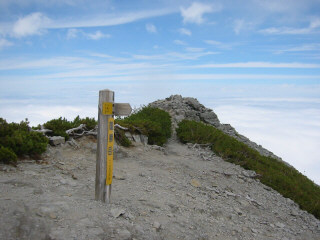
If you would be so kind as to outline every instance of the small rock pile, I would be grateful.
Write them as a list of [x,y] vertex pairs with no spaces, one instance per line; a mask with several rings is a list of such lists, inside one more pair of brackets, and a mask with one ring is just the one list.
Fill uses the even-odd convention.
[[229,124],[221,124],[217,116],[212,109],[207,108],[199,102],[196,98],[186,97],[185,98],[180,95],[173,95],[163,100],[158,100],[149,104],[149,106],[159,108],[164,110],[168,112],[172,118],[172,126],[174,134],[178,124],[178,123],[184,119],[207,123],[221,130],[225,133],[231,136],[244,143],[250,147],[258,151],[261,155],[275,158],[285,163],[290,166],[288,163],[284,162],[281,158],[277,156],[273,153],[259,145],[251,141],[246,137],[240,134]]

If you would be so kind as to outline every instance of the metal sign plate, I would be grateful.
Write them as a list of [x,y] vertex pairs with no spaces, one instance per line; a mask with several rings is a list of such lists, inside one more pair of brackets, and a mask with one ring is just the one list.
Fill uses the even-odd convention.
[[102,114],[105,115],[112,115],[113,113],[113,103],[109,102],[103,102],[102,110]]
[[109,118],[108,121],[108,128],[107,147],[107,155],[106,180],[106,185],[110,185],[112,184],[113,170],[113,157],[114,139],[114,120],[113,118]]
[[114,103],[114,114],[117,116],[126,116],[130,114],[132,110],[132,109],[129,103]]

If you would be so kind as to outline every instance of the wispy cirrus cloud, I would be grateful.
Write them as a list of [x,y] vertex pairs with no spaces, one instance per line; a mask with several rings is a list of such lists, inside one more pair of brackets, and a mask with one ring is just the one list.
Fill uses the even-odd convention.
[[0,41],[0,50],[6,47],[12,46],[13,44],[13,43],[3,38],[1,38]]
[[115,14],[99,15],[94,15],[90,16],[80,17],[75,20],[61,19],[57,19],[48,24],[47,28],[53,29],[58,28],[77,28],[92,27],[111,26],[120,25],[129,23],[134,22],[139,20],[162,16],[166,15],[171,14],[177,11],[176,9],[160,9],[156,10],[148,10],[133,12],[124,12]]
[[274,35],[295,35],[304,34],[319,33],[320,31],[320,19],[318,18],[311,20],[308,27],[301,28],[283,27],[273,27],[259,30],[259,32],[263,34]]
[[180,34],[190,36],[192,35],[192,32],[188,29],[184,28],[180,28],[179,31]]
[[83,36],[91,40],[99,40],[105,38],[110,38],[111,36],[110,34],[106,34],[98,30],[98,31],[91,33],[89,33],[79,29],[71,28],[73,29],[68,29],[67,34],[67,38],[68,40],[76,38],[80,36]]
[[[111,14],[95,14],[83,16],[71,17],[50,18],[45,14],[41,12],[35,12],[24,16],[13,22],[1,22],[1,35],[11,35],[18,38],[35,35],[40,35],[44,33],[48,29],[69,29],[86,28],[93,27],[112,26],[125,24],[137,21],[142,19],[146,19],[156,17],[167,15],[179,11],[176,9],[160,9],[156,10],[149,10],[130,12],[123,12]],[[75,30],[73,30],[73,36],[71,32],[70,35],[71,39],[75,34]]]
[[70,39],[77,38],[79,33],[80,33],[80,30],[72,28],[73,29],[68,29],[67,34],[67,39]]
[[183,41],[179,40],[174,40],[174,43],[178,45],[187,45],[187,43]]
[[232,48],[231,44],[228,44],[213,40],[204,40],[205,43],[216,47],[220,49],[223,49],[228,50],[232,49]]
[[302,45],[289,47],[273,51],[276,54],[280,54],[289,52],[293,53],[294,52],[308,52],[312,51],[312,52],[316,51],[319,52],[320,50],[320,43],[314,43],[312,44],[304,44]]
[[188,48],[187,47],[186,52],[168,52],[163,54],[155,55],[133,55],[133,58],[137,60],[155,60],[160,61],[158,60],[165,61],[172,61],[191,60],[195,60],[205,56],[211,55],[218,54],[217,52],[205,51],[204,52],[202,48]]
[[240,62],[236,63],[229,63],[207,64],[191,66],[194,68],[320,68],[320,64],[306,63],[282,63],[262,62]]
[[234,32],[238,35],[239,34],[242,32],[246,31],[251,30],[255,27],[256,23],[251,22],[243,19],[236,19],[235,21],[234,19],[233,28]]
[[78,57],[66,57],[60,56],[62,57],[44,58],[34,60],[28,59],[15,58],[3,60],[0,61],[0,70],[12,70],[33,69],[46,69],[53,68],[68,69],[83,68],[97,63],[97,61],[91,59]]
[[85,34],[89,39],[94,40],[99,40],[105,38],[110,38],[111,36],[110,34],[106,34],[101,32],[102,31],[97,31],[93,33],[87,33]]
[[155,25],[150,23],[148,23],[147,25],[146,23],[146,28],[147,32],[152,33],[157,33],[157,29]]

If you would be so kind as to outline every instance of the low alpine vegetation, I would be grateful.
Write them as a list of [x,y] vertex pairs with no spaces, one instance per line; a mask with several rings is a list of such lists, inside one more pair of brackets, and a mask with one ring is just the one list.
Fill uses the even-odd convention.
[[253,170],[260,176],[259,178],[262,183],[273,188],[284,196],[293,200],[303,209],[309,212],[319,219],[320,219],[320,187],[315,184],[309,179],[295,169],[273,158],[260,155],[257,151],[250,148],[246,145],[216,128],[205,124],[193,121],[184,120],[178,124],[177,134],[180,140],[185,143],[187,142],[203,144],[211,144],[212,151],[227,161],[241,166],[246,169]]
[[122,126],[128,128],[131,133],[140,133],[148,136],[148,144],[155,144],[161,146],[168,141],[166,140],[171,137],[171,119],[170,115],[166,112],[160,109],[151,107],[144,107],[136,113],[135,113],[124,119],[117,119],[116,122]]
[[48,139],[40,133],[36,132],[30,131],[29,122],[26,120],[19,123],[7,123],[5,119],[0,118],[0,162],[7,163],[15,163],[18,157],[25,155],[29,155],[34,156],[43,153],[46,149],[48,143]]
[[[63,136],[67,140],[69,139],[69,135],[66,132],[66,130],[77,127],[81,124],[85,124],[88,131],[92,129],[97,125],[97,121],[93,118],[86,117],[81,119],[78,115],[73,121],[69,121],[65,118],[61,117],[57,119],[53,119],[43,124],[44,128],[49,129],[53,131],[52,133],[48,133],[48,135],[53,136]],[[40,127],[41,126],[36,127],[39,129]]]

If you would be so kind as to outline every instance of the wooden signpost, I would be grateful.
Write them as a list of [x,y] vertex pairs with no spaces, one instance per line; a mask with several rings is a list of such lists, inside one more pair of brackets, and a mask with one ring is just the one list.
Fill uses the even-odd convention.
[[110,203],[111,188],[113,173],[113,159],[114,137],[114,116],[125,116],[130,114],[132,110],[130,104],[126,103],[114,103],[114,92],[107,89],[105,90],[100,90],[99,93],[98,116],[98,134],[97,149],[96,170],[95,193],[95,199],[100,201]]

